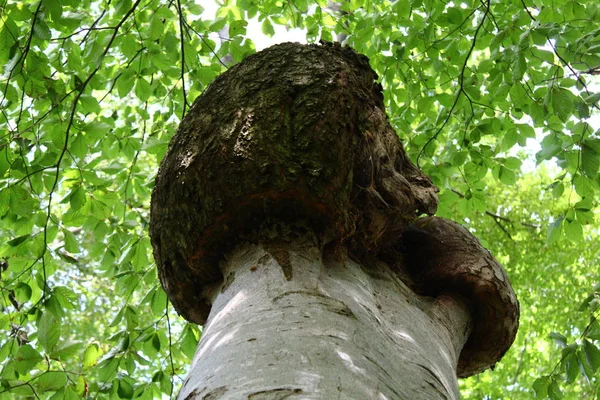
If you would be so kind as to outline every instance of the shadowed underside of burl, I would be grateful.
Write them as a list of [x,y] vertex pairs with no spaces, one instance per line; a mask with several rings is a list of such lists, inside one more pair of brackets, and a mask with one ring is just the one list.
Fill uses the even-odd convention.
[[434,217],[418,218],[422,214],[434,215],[437,205],[437,188],[407,157],[396,133],[387,120],[380,85],[366,58],[350,49],[334,45],[305,45],[285,43],[248,57],[215,80],[194,103],[171,142],[158,174],[152,200],[150,232],[161,283],[178,312],[192,322],[203,324],[208,317],[213,297],[212,290],[224,281],[219,263],[240,243],[259,242],[274,231],[267,228],[280,223],[304,227],[318,236],[321,249],[338,258],[346,256],[356,260],[374,259],[389,265],[416,294],[434,296],[457,292],[467,301],[474,323],[473,332],[461,354],[458,376],[468,376],[487,368],[502,356],[514,340],[518,323],[518,303],[503,269],[469,232],[454,222]]

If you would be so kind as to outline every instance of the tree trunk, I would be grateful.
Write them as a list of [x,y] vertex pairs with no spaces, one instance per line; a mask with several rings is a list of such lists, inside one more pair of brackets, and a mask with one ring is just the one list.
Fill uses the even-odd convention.
[[409,159],[386,117],[381,88],[367,58],[339,45],[301,45],[287,42],[251,56],[216,79],[195,102],[181,124],[161,164],[152,197],[150,233],[160,279],[176,310],[188,320],[205,326],[194,364],[179,396],[184,399],[282,399],[287,397],[325,399],[458,399],[457,378],[481,372],[496,363],[513,343],[518,324],[518,303],[502,268],[468,231],[452,221],[419,215],[436,213],[438,188]]
[[457,358],[470,331],[470,315],[465,305],[453,297],[441,296],[436,299],[415,295],[384,263],[376,262],[366,267],[350,259],[324,260],[316,239],[311,235],[304,235],[296,239],[268,243],[240,245],[222,265],[226,283],[214,291],[212,308],[189,375],[179,396],[183,399],[404,399],[455,399],[459,397],[456,375]]

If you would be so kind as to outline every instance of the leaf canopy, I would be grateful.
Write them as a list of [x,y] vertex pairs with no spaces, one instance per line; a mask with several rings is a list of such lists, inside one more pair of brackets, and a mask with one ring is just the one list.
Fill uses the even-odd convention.
[[465,223],[506,266],[522,305],[522,323],[517,342],[495,370],[461,382],[463,399],[598,398],[600,358],[600,285],[598,225],[595,219],[600,185],[600,5],[590,0],[437,1],[429,0],[353,0],[337,3],[321,0],[224,0],[219,2],[139,0],[27,0],[0,4],[0,244],[0,400],[33,395],[39,398],[157,398],[175,393],[186,372],[202,329],[177,318],[158,283],[147,234],[150,195],[157,167],[182,116],[207,85],[230,65],[290,31],[307,42],[339,40],[368,56],[383,85],[388,114],[408,152],[441,189],[439,214]]

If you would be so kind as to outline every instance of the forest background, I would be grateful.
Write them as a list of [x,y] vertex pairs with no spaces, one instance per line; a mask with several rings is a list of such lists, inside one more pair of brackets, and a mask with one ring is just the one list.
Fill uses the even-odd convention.
[[147,234],[150,197],[158,165],[181,118],[208,83],[234,63],[276,41],[341,41],[368,56],[382,83],[389,118],[410,155],[441,190],[439,214],[466,225],[504,265],[521,303],[521,326],[515,344],[495,369],[460,382],[464,399],[600,399],[600,278],[597,210],[600,185],[600,5],[590,0],[522,0],[500,1],[375,0],[332,3],[325,0],[224,0],[216,3],[181,0],[70,0],[12,1],[0,1],[0,313],[0,399],[29,398],[77,399],[82,398],[141,399],[174,397],[187,371],[202,329],[177,317],[159,284]]

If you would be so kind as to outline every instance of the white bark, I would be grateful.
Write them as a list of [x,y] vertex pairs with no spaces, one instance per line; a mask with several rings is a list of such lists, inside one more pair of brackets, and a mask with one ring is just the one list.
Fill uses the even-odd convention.
[[417,296],[382,263],[363,266],[347,258],[339,262],[324,262],[314,241],[305,237],[275,251],[267,245],[273,256],[264,247],[248,244],[239,246],[222,266],[226,283],[214,293],[213,305],[190,372],[179,395],[179,399],[391,399],[459,399],[456,374],[457,359],[471,329],[471,318],[462,300],[447,295],[436,299]]

